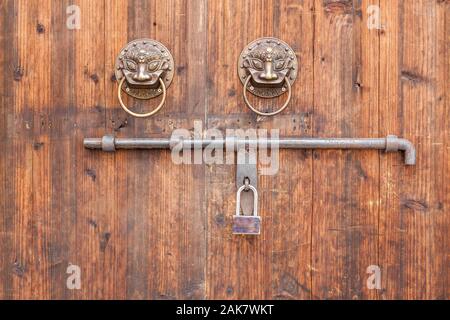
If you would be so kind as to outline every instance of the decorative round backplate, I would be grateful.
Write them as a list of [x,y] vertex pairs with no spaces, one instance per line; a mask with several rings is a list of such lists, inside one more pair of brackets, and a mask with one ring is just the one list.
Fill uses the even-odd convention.
[[156,97],[163,93],[159,77],[165,84],[165,88],[169,87],[173,79],[174,73],[174,61],[172,56],[168,49],[162,44],[155,40],[143,38],[134,40],[127,44],[120,52],[115,63],[115,77],[119,83],[124,76],[126,78],[121,89],[129,95],[139,99],[148,99]]
[[288,91],[286,80],[292,85],[297,76],[298,68],[298,62],[295,53],[290,46],[283,41],[279,39],[271,37],[265,37],[253,41],[244,48],[239,57],[238,64],[238,73],[242,84],[245,84],[248,77],[251,77],[249,85],[244,89],[259,97],[266,98],[272,98],[277,97]]

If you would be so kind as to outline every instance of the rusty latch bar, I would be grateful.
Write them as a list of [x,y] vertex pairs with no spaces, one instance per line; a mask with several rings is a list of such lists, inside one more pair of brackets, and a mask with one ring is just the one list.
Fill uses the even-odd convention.
[[[383,150],[387,152],[394,152],[403,151],[405,155],[404,162],[407,165],[415,165],[416,159],[416,154],[414,146],[409,140],[392,135],[389,135],[385,138],[302,138],[256,139],[234,138],[234,146],[251,145],[263,146],[267,148],[276,143],[278,148],[293,149],[372,149]],[[106,135],[102,138],[84,138],[84,146],[89,149],[101,149],[104,151],[114,151],[118,149],[172,149],[174,142],[169,138],[116,138],[112,135]],[[186,149],[201,145],[203,149],[205,146],[225,147],[227,139],[183,139],[181,148]],[[174,143],[180,144],[179,140]]]

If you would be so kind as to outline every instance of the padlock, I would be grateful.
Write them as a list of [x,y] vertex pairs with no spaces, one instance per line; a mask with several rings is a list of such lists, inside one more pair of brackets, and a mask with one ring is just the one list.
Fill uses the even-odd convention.
[[[233,217],[233,224],[232,228],[233,234],[252,235],[259,235],[260,231],[261,217],[257,215],[257,210],[258,196],[256,188],[251,185],[247,184],[240,187],[237,192],[236,213]],[[241,215],[240,200],[241,196],[241,192],[247,188],[252,190],[253,194],[254,201],[253,210],[253,215],[247,216]]]

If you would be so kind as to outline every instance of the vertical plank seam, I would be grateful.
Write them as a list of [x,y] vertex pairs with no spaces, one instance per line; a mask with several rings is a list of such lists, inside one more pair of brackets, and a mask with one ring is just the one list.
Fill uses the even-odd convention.
[[[103,58],[104,56],[103,63],[103,78],[104,88],[103,92],[104,112],[104,127],[105,133],[107,130],[107,110],[106,106],[107,96],[106,92],[107,84],[107,74],[106,76],[107,70],[107,65],[106,63],[107,59],[106,40],[107,42],[106,31],[106,23],[107,9],[106,0],[103,0],[103,29],[104,27],[103,34]],[[115,159],[115,154],[114,157]]]
[[[378,86],[377,91],[377,100],[378,98],[377,105],[377,132],[379,136],[381,132],[380,127],[381,129],[381,108],[380,110],[381,87],[381,33],[384,27],[381,25],[382,30],[378,30],[377,36],[378,40],[378,77],[377,82]],[[380,229],[381,207],[381,198],[382,200],[381,194],[382,190],[381,189],[381,152],[378,152],[378,189],[377,224],[377,250],[376,255],[377,265],[380,266],[380,255],[379,257],[380,249]],[[380,12],[382,12],[381,7],[381,0],[378,0],[378,5]],[[380,299],[379,293],[377,290],[376,298]]]
[[[311,150],[311,207],[310,230],[310,264],[309,268],[310,282],[310,299],[312,299],[314,295],[313,288],[313,275],[314,271],[313,264],[313,235],[314,225],[313,226],[314,207],[314,150]],[[312,40],[312,93],[313,91],[312,100],[312,110],[311,131],[311,137],[313,137],[315,128],[314,129],[315,120],[314,122],[315,110],[315,56],[316,22],[316,5],[314,0],[312,3],[313,7],[312,8],[313,12],[312,17],[312,27],[313,31]]]
[[[207,275],[208,267],[208,243],[209,226],[208,223],[208,195],[206,191],[207,173],[207,168],[206,164],[203,164],[203,177],[204,199],[203,198],[204,221],[204,267],[203,275],[204,287],[203,296],[206,300],[208,297],[208,279]],[[205,127],[208,128],[208,93],[209,93],[207,80],[209,75],[208,60],[209,55],[208,48],[208,42],[209,38],[208,36],[209,24],[208,5],[208,1],[204,0],[204,5],[203,9],[204,19],[205,45],[204,56],[205,66],[206,70],[204,80],[205,89],[206,91],[204,95],[204,117]]]
[[[398,39],[398,57],[399,69],[398,67],[400,73],[397,77],[397,84],[399,87],[398,91],[400,96],[396,98],[399,99],[397,107],[398,107],[397,112],[395,119],[396,124],[400,126],[397,133],[403,136],[404,132],[403,127],[404,129],[403,120],[404,94],[403,85],[399,78],[401,74],[403,67],[404,37],[404,12],[405,8],[403,2],[400,2],[399,5],[398,16],[399,14],[398,21],[399,25],[398,32],[399,32]],[[403,295],[404,281],[404,241],[400,241],[399,260],[399,274],[399,290],[401,293],[397,292],[398,298],[409,299]],[[404,218],[400,211],[399,213],[400,219],[400,229],[404,230]],[[398,108],[401,113],[401,121],[399,121],[398,112]],[[400,200],[401,202],[401,195],[398,189],[397,191]],[[397,189],[401,184],[401,180],[400,183],[396,184]],[[392,165],[390,165],[388,170],[392,170]],[[399,173],[397,177],[402,177]],[[388,214],[388,211],[386,210],[385,214]],[[404,235],[400,235],[401,239]],[[401,205],[399,202],[399,206]]]
[[[444,157],[446,157],[448,161],[443,160],[443,172],[445,172],[445,163],[450,163],[449,152],[450,148],[449,143],[449,138],[450,134],[449,129],[450,126],[449,117],[445,117],[447,120],[448,125],[445,125],[448,134],[444,136],[447,142],[443,144],[447,146],[444,152]],[[449,284],[450,277],[448,272],[445,273],[446,278],[444,284],[444,295],[446,294],[448,299],[450,295]],[[448,11],[444,13],[444,34],[447,30],[448,21]],[[444,74],[450,75],[450,64],[447,59],[447,62],[444,66]],[[444,98],[444,105],[448,107],[449,95],[447,91]],[[449,47],[448,45],[444,47],[444,56],[449,53]],[[443,260],[445,265],[450,259],[447,255],[447,259]],[[447,193],[447,197],[444,199],[444,207],[445,209],[446,198],[447,198],[447,201],[449,197]],[[447,232],[447,234],[447,244],[449,237]],[[446,190],[444,189],[444,195]],[[448,76],[446,79],[448,80]]]
[[[106,134],[107,128],[107,107],[106,109],[107,96],[106,92],[107,90],[107,67],[106,63],[107,59],[107,49],[106,42],[107,44],[106,30],[106,26],[107,8],[106,0],[103,0],[103,104],[102,102],[104,113],[104,131]],[[105,285],[107,285],[107,278],[105,270],[104,271],[106,260],[106,250],[103,255],[103,262],[102,266],[103,270],[102,275],[103,281],[102,294],[104,300],[105,298]],[[106,296],[115,295],[114,284],[113,288],[112,293],[109,286],[107,289]],[[115,275],[117,268],[116,264],[114,264],[110,267],[112,267],[113,278],[115,278]],[[114,220],[114,215],[108,223],[110,229],[111,227],[111,220],[115,229],[116,226]],[[115,163],[115,152],[112,156]],[[108,198],[109,192],[106,195]],[[112,252],[114,253],[114,249]]]

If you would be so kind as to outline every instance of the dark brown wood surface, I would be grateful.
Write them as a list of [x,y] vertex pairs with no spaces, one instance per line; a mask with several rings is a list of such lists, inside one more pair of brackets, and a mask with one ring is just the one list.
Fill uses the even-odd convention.
[[[81,8],[81,29],[71,30],[66,27],[68,0],[0,1],[0,181],[0,299],[335,299],[450,299],[450,113],[449,109],[450,63],[450,2],[446,0],[393,1],[389,0],[270,0],[208,1],[78,0],[75,4]],[[174,128],[194,129],[194,121],[201,121],[204,128],[254,128],[279,129],[281,136],[323,137],[383,137],[391,133],[410,139],[417,146],[417,166],[404,167],[400,154],[371,151],[281,150],[278,175],[260,176],[259,185],[262,232],[259,237],[232,236],[231,225],[235,207],[235,165],[174,165],[169,151],[121,151],[114,154],[85,150],[81,140],[112,132],[121,137],[168,137]],[[276,36],[291,45],[299,58],[300,71],[288,109],[272,119],[258,117],[246,108],[236,70],[237,57],[246,44],[262,36]],[[115,56],[127,42],[140,37],[154,38],[168,47],[175,59],[175,75],[163,110],[148,120],[132,118],[121,110],[116,97],[117,84],[113,76]],[[72,264],[81,267],[81,290],[71,290],[66,285],[68,267]],[[367,288],[367,268],[372,265],[381,267],[381,289]],[[369,28],[370,5],[380,8],[381,28]],[[138,110],[145,110],[157,102],[126,100]],[[284,97],[272,101],[251,100],[267,110],[283,101]]]

